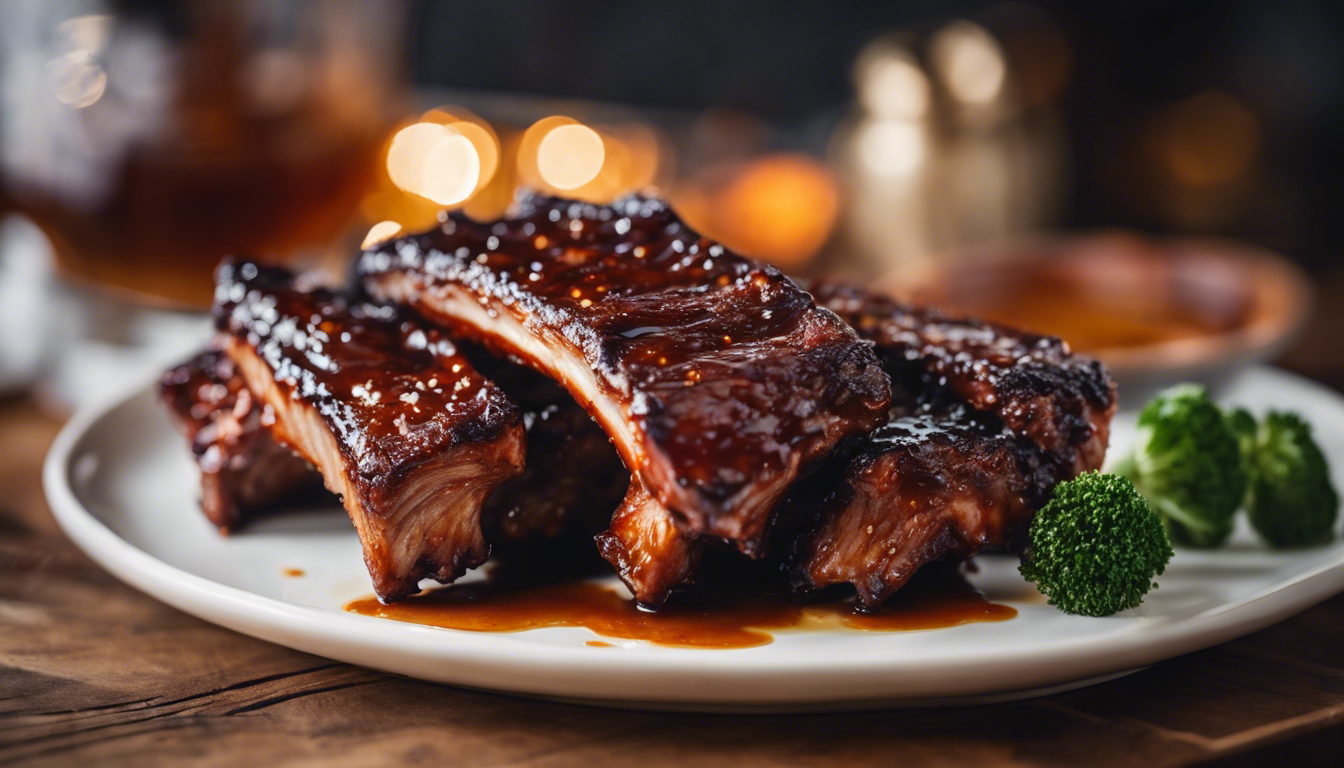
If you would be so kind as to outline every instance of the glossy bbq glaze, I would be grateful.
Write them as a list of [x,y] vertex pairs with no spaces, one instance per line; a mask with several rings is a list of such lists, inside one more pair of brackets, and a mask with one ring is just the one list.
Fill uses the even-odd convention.
[[490,381],[478,373],[447,337],[393,307],[357,302],[329,289],[297,290],[294,276],[286,270],[244,261],[224,263],[217,273],[215,316],[218,329],[246,341],[269,366],[276,384],[293,399],[310,404],[340,438],[339,447],[364,481],[375,486],[393,483],[430,453],[459,443],[481,441],[521,427],[519,408]]
[[188,441],[202,478],[201,506],[206,517],[223,532],[233,531],[257,514],[283,502],[319,491],[321,479],[307,463],[276,442],[261,422],[262,408],[246,386],[232,361],[220,350],[205,350],[164,373],[159,382],[159,392],[175,424]]
[[680,529],[671,514],[638,483],[632,483],[620,505],[611,517],[609,526],[595,538],[600,555],[610,564],[641,606],[651,609],[659,608],[673,591],[693,581],[704,549],[705,541]]
[[244,261],[227,263],[219,269],[215,313],[224,348],[237,365],[250,390],[264,405],[263,421],[278,439],[317,466],[328,488],[340,495],[359,535],[369,573],[379,598],[391,602],[418,591],[421,578],[451,581],[484,561],[489,551],[480,527],[480,510],[488,494],[502,482],[522,471],[525,445],[519,410],[496,386],[477,373],[449,340],[395,308],[360,303],[325,288],[303,290],[288,271]]
[[865,338],[875,342],[885,370],[892,376],[898,401],[940,390],[976,410],[995,415],[1015,432],[1029,438],[1051,455],[1065,477],[1100,466],[1105,456],[1110,420],[1116,409],[1115,384],[1100,362],[1074,353],[1063,340],[976,320],[949,317],[936,310],[909,306],[840,281],[822,279],[807,286],[820,304],[836,312]]
[[800,518],[782,548],[789,548],[795,582],[806,590],[838,584],[853,584],[861,610],[874,611],[900,590],[923,565],[945,560],[961,560],[989,548],[1018,548],[1034,513],[1047,501],[1056,481],[1056,472],[1044,460],[1039,447],[1006,429],[995,417],[976,416],[959,406],[948,410],[895,415],[887,425],[846,445],[838,458],[844,466],[837,479],[827,481],[823,497],[797,505]]
[[[853,286],[830,280],[812,287],[820,301],[857,326],[861,335],[872,340],[896,391],[889,423],[868,436],[852,438],[793,486],[773,528],[771,557],[787,562],[802,590],[849,582],[859,591],[861,607],[875,609],[925,563],[966,556],[988,548],[1013,548],[1056,482],[1101,464],[1114,402],[1111,380],[1096,362],[1075,356],[1058,340],[908,307]],[[625,504],[598,542],[638,600],[653,607],[693,578],[701,544],[669,524],[656,506]],[[1022,431],[1005,428],[1009,419]]]
[[[746,648],[773,642],[772,630],[847,629],[866,631],[904,631],[938,629],[969,623],[1003,621],[1017,616],[1014,608],[989,601],[963,580],[948,573],[910,585],[879,612],[858,615],[849,600],[830,597],[801,602],[767,591],[747,591],[731,595],[688,595],[655,613],[644,611],[611,589],[588,581],[535,586],[483,583],[458,585],[433,591],[390,606],[368,597],[346,605],[349,612],[438,627],[482,632],[512,632],[549,627],[584,627],[603,637],[642,641],[665,646],[711,649]],[[605,641],[588,641],[589,646],[610,647]]]
[[873,341],[894,388],[891,422],[871,435],[849,441],[829,465],[839,476],[798,488],[776,537],[799,586],[810,589],[848,582],[858,591],[861,608],[873,609],[898,590],[922,565],[947,558],[963,558],[986,549],[1018,549],[1035,512],[1047,501],[1056,483],[1102,465],[1115,406],[1115,385],[1099,362],[1073,354],[1061,340],[973,320],[948,317],[934,310],[907,306],[848,284],[827,279],[808,285],[819,302],[850,322],[862,336]]
[[842,438],[879,425],[889,401],[889,385],[869,347],[831,313],[817,309],[810,296],[776,270],[738,256],[689,230],[662,201],[630,196],[608,207],[532,195],[521,199],[514,218],[483,224],[453,213],[435,230],[386,242],[363,254],[357,267],[364,287],[380,299],[404,302],[434,320],[524,360],[566,385],[602,424],[650,492],[694,529],[732,540],[749,553],[759,546],[773,505],[802,467],[829,450]]

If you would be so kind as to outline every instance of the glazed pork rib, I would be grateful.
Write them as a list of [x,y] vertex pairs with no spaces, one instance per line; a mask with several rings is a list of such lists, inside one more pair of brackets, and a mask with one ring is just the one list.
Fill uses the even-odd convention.
[[[923,564],[948,557],[965,557],[987,548],[1014,547],[1034,513],[1048,498],[1055,483],[1101,465],[1115,406],[1114,385],[1098,362],[1073,355],[1060,340],[907,306],[835,280],[809,285],[819,304],[835,311],[873,343],[893,384],[895,403],[887,425],[866,437],[847,440],[823,468],[795,485],[780,516],[787,519],[773,538],[784,559],[792,559],[796,582],[805,589],[852,582],[864,608],[876,608]],[[640,602],[653,607],[692,578],[703,543],[672,526],[665,510],[647,498],[634,497],[621,507],[598,544]]]
[[319,469],[328,488],[341,496],[358,533],[376,595],[389,602],[416,592],[423,577],[449,582],[484,561],[489,553],[480,528],[480,507],[494,487],[523,470],[524,432],[517,407],[433,329],[422,326],[399,309],[355,302],[327,289],[299,290],[290,272],[245,261],[224,263],[217,273],[215,314],[226,352],[264,408],[263,418],[278,442],[293,449]]
[[262,425],[262,409],[244,383],[231,359],[218,350],[211,349],[200,353],[165,373],[160,381],[160,395],[175,425],[188,441],[202,478],[201,506],[206,517],[223,532],[233,531],[258,513],[321,488],[320,477],[309,464],[273,440],[268,429]]
[[1074,355],[1061,340],[971,320],[949,318],[931,310],[912,308],[842,283],[824,282],[810,286],[819,303],[836,311],[875,344],[894,385],[896,403],[889,424],[867,437],[847,443],[844,473],[819,506],[813,532],[790,542],[796,582],[807,589],[848,582],[856,588],[861,609],[875,609],[926,563],[950,557],[964,558],[988,548],[1017,548],[1033,515],[1048,499],[1056,483],[1102,465],[1115,406],[1115,385],[1099,362]]
[[1098,360],[1074,354],[1062,339],[1022,331],[997,324],[947,316],[934,309],[914,307],[837,280],[819,280],[808,286],[819,304],[834,311],[866,339],[874,342],[899,400],[937,395],[965,402],[972,410],[995,415],[1010,429],[1037,444],[1069,477],[1099,466],[1104,458],[1111,420],[1116,408],[1115,384]]
[[362,254],[357,269],[364,289],[379,300],[406,304],[433,321],[519,359],[563,384],[608,432],[625,463],[654,500],[668,507],[687,530],[723,538],[749,554],[759,554],[772,508],[802,468],[848,437],[881,424],[891,392],[869,344],[775,269],[739,257],[690,231],[661,201],[631,196],[608,207],[532,195],[519,201],[517,216],[490,225],[454,213],[437,229],[384,243]]
[[846,582],[856,589],[860,609],[873,611],[905,584],[922,565],[949,558],[963,559],[986,549],[1016,547],[1036,510],[1046,502],[1058,478],[1037,446],[1006,429],[997,419],[980,417],[958,407],[949,412],[922,412],[894,416],[887,425],[846,447],[843,473],[818,506],[803,513],[815,520],[812,530],[787,543],[795,585],[808,590]]

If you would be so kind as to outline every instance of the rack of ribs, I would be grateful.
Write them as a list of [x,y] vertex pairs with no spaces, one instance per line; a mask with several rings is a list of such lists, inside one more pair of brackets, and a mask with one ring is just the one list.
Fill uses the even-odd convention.
[[230,261],[218,269],[214,312],[224,351],[262,407],[262,421],[276,439],[319,469],[327,487],[340,496],[357,530],[376,595],[388,602],[416,592],[422,577],[448,583],[485,560],[488,552],[480,526],[481,507],[494,488],[523,470],[525,444],[522,420],[516,405],[472,367],[449,340],[397,308],[358,302],[325,288],[299,289],[288,271],[247,261]]
[[[390,601],[415,591],[422,576],[448,581],[485,559],[487,543],[507,547],[603,527],[596,544],[642,604],[654,608],[695,576],[702,550],[712,539],[786,567],[801,590],[852,583],[863,609],[875,609],[927,562],[1020,545],[1027,524],[1058,482],[1101,464],[1115,407],[1114,385],[1098,362],[1077,356],[1060,340],[904,305],[840,282],[817,281],[804,290],[774,269],[740,257],[693,233],[660,201],[631,196],[608,207],[529,195],[509,220],[479,223],[454,213],[434,230],[389,241],[363,253],[357,263],[358,289],[375,304],[320,289],[301,291],[287,272],[239,261],[220,269],[216,312],[223,339],[223,389],[198,387],[164,390],[184,432],[208,442],[239,419],[259,437],[228,445],[240,469],[266,450],[291,448],[316,465],[355,520],[379,597]],[[238,518],[250,505],[219,495]],[[450,343],[436,328],[472,341]],[[453,380],[451,395],[435,383]]]
[[272,439],[269,430],[261,424],[262,410],[237,371],[231,359],[218,350],[204,351],[164,373],[159,384],[160,395],[176,426],[188,442],[201,475],[201,508],[208,520],[225,533],[235,530],[259,513],[319,489],[320,478],[309,464]]
[[[1115,403],[1114,384],[1098,362],[1072,354],[1060,340],[908,306],[839,281],[821,281],[808,286],[821,306],[834,310],[873,344],[893,384],[893,406],[887,424],[865,437],[849,439],[815,471],[797,483],[778,513],[778,529],[771,536],[776,558],[790,562],[797,587],[811,589],[841,583],[854,584],[863,609],[877,608],[925,563],[995,548],[1015,548],[1036,510],[1048,499],[1056,483],[1102,464]],[[598,542],[642,604],[656,606],[693,577],[702,542],[672,525],[666,511],[645,496],[624,504]]]
[[[518,404],[527,434],[527,463],[523,473],[502,483],[488,497],[482,511],[482,529],[492,554],[534,556],[543,550],[579,543],[604,529],[625,494],[630,478],[606,435],[561,387],[530,369],[496,358],[468,343],[458,347],[477,369]],[[320,491],[323,479],[311,465],[272,438],[270,428],[262,423],[263,409],[240,376],[229,356],[210,348],[164,373],[159,390],[174,422],[186,438],[201,471],[203,513],[224,532],[235,530],[258,513]]]
[[751,556],[761,554],[773,507],[802,470],[846,437],[866,433],[884,421],[891,389],[870,346],[779,271],[736,255],[689,230],[662,201],[632,195],[608,206],[536,196],[522,197],[515,217],[485,224],[454,213],[434,230],[385,242],[361,254],[356,268],[363,288],[378,300],[406,305],[435,323],[521,361],[561,383],[603,428],[648,496],[671,512],[684,531],[724,539]]

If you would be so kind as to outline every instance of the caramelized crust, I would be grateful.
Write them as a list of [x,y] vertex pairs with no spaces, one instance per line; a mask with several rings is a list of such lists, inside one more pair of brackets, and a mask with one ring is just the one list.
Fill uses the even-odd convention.
[[632,196],[607,207],[544,197],[522,199],[515,218],[481,224],[454,213],[437,229],[387,242],[361,255],[358,268],[364,288],[378,299],[406,304],[433,320],[523,361],[562,383],[612,437],[625,462],[657,501],[668,507],[688,530],[725,538],[749,554],[758,554],[773,506],[805,465],[830,451],[841,438],[870,430],[882,422],[891,391],[871,349],[832,313],[818,308],[809,295],[776,270],[740,257],[691,231],[660,201]]
[[910,306],[840,281],[822,279],[808,286],[819,304],[837,313],[866,339],[873,341],[896,390],[896,400],[939,398],[963,402],[975,410],[994,415],[1017,434],[1025,436],[1046,452],[1068,477],[1100,466],[1105,454],[1111,420],[1116,408],[1115,384],[1099,361],[1072,353],[1066,341],[977,320],[949,317],[934,309]]
[[631,482],[625,498],[611,518],[609,527],[596,537],[599,553],[614,567],[639,604],[650,609],[661,606],[673,591],[692,582],[703,551],[703,541],[679,529],[672,515],[648,493],[640,482]]
[[160,395],[180,432],[187,438],[200,472],[202,485],[201,504],[205,516],[223,532],[231,532],[260,512],[320,489],[320,478],[309,464],[275,442],[261,422],[261,409],[229,358],[221,352],[213,349],[201,353],[166,372],[160,380]]
[[1042,463],[1040,449],[989,419],[976,419],[960,408],[950,413],[897,416],[882,428],[846,447],[843,475],[821,505],[816,531],[795,541],[796,581],[807,589],[843,583],[853,584],[863,609],[876,609],[923,565],[948,558],[964,558],[988,548],[1014,546],[1055,485],[1055,474]]
[[[893,383],[895,404],[888,424],[869,436],[848,440],[841,450],[794,487],[778,515],[784,519],[773,537],[781,558],[793,562],[794,580],[805,589],[852,582],[864,608],[876,608],[926,562],[969,556],[986,548],[1013,547],[1056,483],[1101,465],[1115,407],[1114,384],[1098,362],[1073,355],[1060,340],[913,308],[834,280],[810,286],[819,303],[854,325],[871,342]],[[625,504],[598,542],[641,604],[656,606],[692,576],[702,543],[670,526],[656,503]]]
[[317,466],[328,488],[340,495],[359,534],[367,566],[380,600],[392,601],[417,591],[421,577],[447,582],[485,561],[488,551],[480,529],[479,511],[489,492],[523,469],[524,433],[518,409],[498,388],[478,374],[447,339],[393,308],[357,303],[326,289],[298,290],[287,271],[243,261],[226,263],[217,273],[216,321],[226,340],[224,348],[249,388],[264,405],[263,417],[277,439]]
[[[1057,483],[1102,465],[1116,403],[1114,383],[1098,361],[1074,355],[1062,340],[972,320],[949,318],[934,310],[910,307],[839,282],[823,281],[810,286],[820,303],[837,312],[874,343],[893,384],[895,406],[888,426],[846,445],[843,475],[811,512],[794,512],[789,542],[796,582],[812,589],[840,583],[854,584],[862,608],[875,609],[924,564],[948,558],[965,558],[987,548],[1017,548],[1033,515],[1048,499]],[[797,535],[798,522],[818,513],[812,533]]]

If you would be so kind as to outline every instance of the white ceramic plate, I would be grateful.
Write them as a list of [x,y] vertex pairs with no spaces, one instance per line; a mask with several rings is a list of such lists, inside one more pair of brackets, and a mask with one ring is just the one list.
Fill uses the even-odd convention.
[[[1180,551],[1142,607],[1105,619],[1068,616],[1049,606],[1017,574],[1015,559],[981,556],[973,582],[992,599],[1015,606],[1020,614],[1012,620],[917,632],[779,631],[771,645],[731,650],[680,649],[616,640],[611,647],[587,646],[597,636],[583,628],[553,628],[506,634],[476,633],[427,627],[346,613],[341,606],[370,592],[354,531],[338,507],[275,516],[227,539],[218,535],[196,510],[196,475],[187,451],[148,390],[75,417],[55,442],[45,465],[45,486],[54,515],[74,541],[116,577],[179,609],[240,632],[322,656],[434,681],[528,695],[643,707],[705,710],[839,708],[974,701],[1018,696],[1103,679],[1267,627],[1344,589],[1344,543],[1294,552],[1270,552],[1242,529],[1228,547],[1214,552]],[[1294,408],[1309,416],[1335,470],[1335,483],[1344,488],[1344,398],[1286,373],[1254,368],[1224,390],[1223,398],[1254,408]],[[1119,416],[1113,450],[1125,448],[1132,434],[1132,413]],[[302,578],[283,575],[290,568],[302,569]]]

